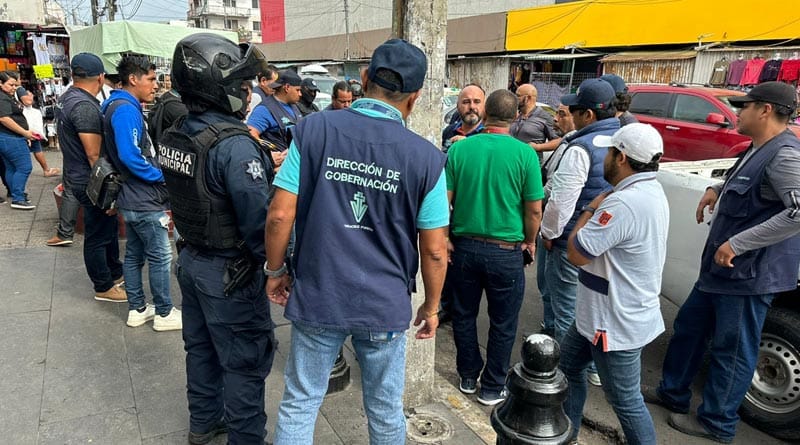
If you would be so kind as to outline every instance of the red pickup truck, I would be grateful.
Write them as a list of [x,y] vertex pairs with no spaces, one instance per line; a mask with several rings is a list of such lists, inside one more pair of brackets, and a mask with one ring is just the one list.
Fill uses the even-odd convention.
[[[673,85],[629,85],[629,92],[633,98],[629,109],[641,122],[653,125],[662,136],[664,143],[664,161],[691,161],[734,157],[749,146],[750,138],[739,134],[736,129],[738,119],[737,110],[730,105],[727,98],[746,94],[739,91],[714,88]],[[791,129],[800,136],[800,127],[792,124]]]

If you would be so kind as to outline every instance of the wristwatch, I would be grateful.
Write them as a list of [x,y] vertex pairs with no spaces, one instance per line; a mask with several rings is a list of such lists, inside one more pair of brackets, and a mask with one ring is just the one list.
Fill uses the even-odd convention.
[[282,276],[287,273],[287,266],[284,262],[281,267],[276,270],[270,270],[268,267],[268,262],[265,262],[263,266],[263,271],[266,277],[271,278],[276,278]]
[[584,212],[589,212],[592,214],[594,214],[596,210],[596,208],[591,207],[588,205],[584,205],[581,209],[581,213]]

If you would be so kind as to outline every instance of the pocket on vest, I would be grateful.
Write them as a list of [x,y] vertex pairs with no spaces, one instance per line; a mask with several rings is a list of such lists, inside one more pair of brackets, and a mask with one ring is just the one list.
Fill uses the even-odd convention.
[[[756,251],[750,251],[738,256],[734,257],[733,261],[734,267],[732,268],[724,267],[712,262],[711,266],[709,270],[712,275],[723,278],[734,280],[745,280],[754,278],[756,274],[756,264],[758,256]],[[717,246],[714,251],[715,252],[719,246]]]
[[752,186],[752,182],[731,182],[727,187],[720,201],[723,205],[718,208],[719,212],[725,215],[738,218],[747,217],[750,213],[750,204],[749,191]]

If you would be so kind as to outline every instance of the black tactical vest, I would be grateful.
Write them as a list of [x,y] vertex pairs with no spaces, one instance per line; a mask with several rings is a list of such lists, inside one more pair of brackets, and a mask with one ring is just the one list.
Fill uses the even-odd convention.
[[206,180],[206,162],[209,152],[222,140],[230,136],[243,135],[250,137],[247,129],[243,124],[223,123],[213,124],[194,136],[190,136],[178,130],[182,122],[182,118],[175,125],[164,132],[158,146],[158,156],[168,189],[174,223],[182,237],[190,244],[201,249],[226,249],[236,247],[240,240],[237,228],[235,212],[229,200],[222,196],[216,196],[210,192]]

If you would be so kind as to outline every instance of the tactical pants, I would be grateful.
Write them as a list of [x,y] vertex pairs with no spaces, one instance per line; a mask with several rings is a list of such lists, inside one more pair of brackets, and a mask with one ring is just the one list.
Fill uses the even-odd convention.
[[265,380],[271,368],[276,344],[273,334],[273,326],[264,289],[264,275],[257,272],[251,281],[234,290],[226,297],[223,293],[226,258],[204,253],[188,245],[180,254],[177,273],[183,299],[183,337],[186,351],[187,391],[190,416],[190,432],[206,433],[223,417],[229,426],[228,444],[262,444],[265,434],[266,415],[264,406]]

